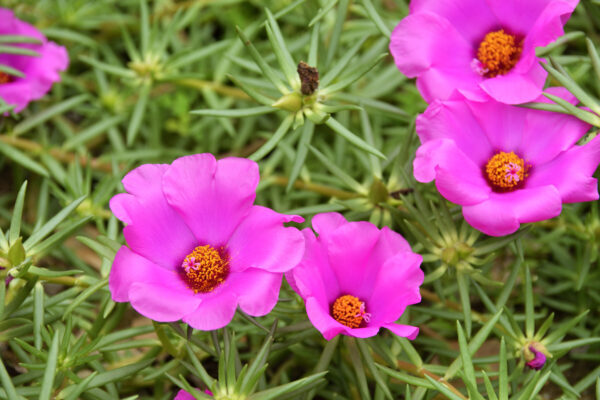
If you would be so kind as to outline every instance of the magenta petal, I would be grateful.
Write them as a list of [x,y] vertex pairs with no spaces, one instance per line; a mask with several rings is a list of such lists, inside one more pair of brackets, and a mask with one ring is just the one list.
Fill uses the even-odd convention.
[[320,236],[324,237],[328,235],[339,227],[347,223],[348,222],[342,214],[335,212],[331,212],[327,213],[321,213],[314,216],[311,221],[312,226],[316,233]]
[[444,100],[453,98],[453,95],[458,92],[468,99],[476,101],[485,101],[489,100],[489,95],[483,91],[479,84],[485,79],[473,72],[471,65],[467,66],[452,68],[442,67],[432,68],[424,72],[417,77],[416,84],[419,91],[426,102],[430,103],[437,99]]
[[186,391],[182,389],[182,390],[179,391],[176,396],[173,400],[195,400],[195,399],[191,394]]
[[536,62],[527,73],[523,73],[511,72],[507,74],[484,80],[480,83],[480,87],[492,98],[502,103],[511,104],[520,104],[532,101],[539,97],[547,77],[547,72]]
[[345,331],[346,327],[335,320],[328,312],[328,305],[320,303],[313,297],[308,297],[305,301],[306,309],[309,319],[316,329],[319,330],[326,340],[330,340],[339,334]]
[[[329,261],[326,249],[323,245],[321,237],[319,237],[319,241],[308,227],[302,231],[305,238],[305,252],[302,260],[297,267],[288,272],[286,276],[292,287],[302,298],[315,297],[318,302],[325,304],[332,303],[340,295],[340,290],[336,275],[329,265]],[[314,220],[318,216],[323,214],[319,214],[312,219]]]
[[124,185],[129,194],[120,194],[111,199],[110,206],[117,217],[127,224],[123,231],[128,244],[133,251],[166,268],[172,269],[180,266],[182,261],[197,245],[196,239],[178,214],[168,205],[163,193],[161,184],[167,165],[147,164],[139,167],[127,174],[123,180]]
[[129,299],[133,308],[138,312],[146,317],[159,322],[169,322],[179,320],[186,315],[194,311],[200,303],[201,299],[181,281],[178,285],[168,285],[164,282],[150,283],[136,282],[131,285],[129,292]]
[[114,301],[122,302],[129,301],[129,290],[132,285],[137,282],[148,283],[162,283],[174,287],[180,287],[185,290],[189,291],[188,287],[183,286],[180,278],[177,273],[158,266],[149,260],[137,254],[125,246],[122,246],[116,254],[109,277],[109,287]]
[[[451,77],[457,74],[466,80],[471,79],[476,82],[480,79],[470,66],[473,56],[473,49],[471,44],[465,40],[447,20],[433,13],[424,12],[410,15],[402,20],[393,31],[391,36],[390,49],[399,70],[409,77],[416,77],[431,69],[435,70],[439,69],[447,71]],[[447,98],[451,94],[450,87],[445,85],[437,90],[434,85],[427,84],[427,79],[421,76],[419,80],[425,80],[424,84],[428,87],[428,93],[422,93],[427,101],[437,98]]]
[[269,313],[277,303],[283,274],[270,272],[259,269],[251,268],[243,271],[243,272],[230,277],[230,282],[228,282],[226,290],[237,294],[240,308],[246,313],[252,316],[263,316]]
[[198,154],[179,158],[174,161],[165,173],[163,180],[163,190],[169,204],[177,210],[196,237],[199,243],[217,246],[226,244],[234,230],[251,209],[255,198],[255,190],[259,180],[258,165],[254,162],[246,159],[236,158],[228,158],[217,161],[211,154]]
[[362,221],[360,222],[350,222],[338,228],[325,240],[330,266],[336,276],[340,291],[337,295],[350,294],[359,298],[366,298],[370,296],[370,286],[368,282],[369,275],[374,272],[363,267],[368,263],[372,251],[379,238],[380,232],[376,226],[367,222]]
[[0,54],[0,64],[7,65],[20,71],[26,76],[22,78],[16,78],[11,82],[0,85],[0,96],[5,102],[15,105],[14,111],[18,112],[25,108],[30,101],[43,97],[51,88],[54,83],[60,81],[59,71],[63,71],[67,68],[69,60],[67,52],[65,48],[47,40],[36,28],[27,23],[16,18],[11,10],[0,8],[0,35],[23,35],[33,37],[41,41],[41,44],[17,44],[18,47],[34,50],[40,54],[36,57],[11,54]]
[[229,240],[227,245],[231,258],[231,270],[239,271],[249,268],[258,268],[272,272],[285,272],[296,266],[304,253],[304,237],[298,229],[291,227],[287,228],[282,225],[290,221],[303,222],[303,218],[297,216],[280,214],[268,208],[257,206],[253,206],[248,214],[238,226]]
[[[550,31],[546,34],[550,37],[545,41],[536,42],[536,46],[543,46],[547,44],[552,40],[562,35],[562,27],[578,3],[578,0],[529,0],[525,1],[519,0],[486,0],[493,12],[497,17],[503,26],[514,32],[521,34],[526,34],[535,31],[536,25],[541,23],[537,30],[541,30],[542,27]],[[548,22],[555,18],[561,29],[560,32],[553,28]]]
[[488,32],[497,28],[500,24],[497,18],[492,12],[486,1],[482,0],[412,0],[410,3],[410,11],[412,15],[418,12],[430,12],[443,17],[449,21],[454,27],[464,37],[467,42],[475,44],[479,42],[482,38],[482,32]]
[[454,141],[446,139],[439,139],[427,142],[418,148],[414,162],[414,175],[417,181],[426,182],[435,179],[437,188],[445,198],[457,204],[468,205],[476,204],[488,198],[491,190],[483,177],[481,168],[474,164],[465,153],[458,149]]
[[469,106],[470,102],[464,101],[464,98],[459,96],[456,101],[448,101],[444,102],[436,101],[429,106],[424,113],[417,118],[416,130],[422,143],[437,139],[450,139],[454,141],[459,149],[468,156],[477,165],[485,165],[495,150],[489,141],[480,123],[475,117]]
[[596,200],[599,198],[598,191],[598,181],[592,176],[600,163],[600,136],[598,136],[589,143],[583,146],[576,146],[562,153],[553,160],[534,169],[526,182],[526,187],[534,187],[546,185],[553,185],[559,192],[563,202],[567,203]]
[[383,266],[379,269],[375,283],[376,290],[374,290],[370,298],[365,301],[366,307],[366,311],[372,314],[371,319],[371,323],[376,324],[381,324],[394,322],[401,316],[408,305],[420,303],[421,299],[419,287],[423,282],[424,278],[424,274],[420,267],[422,260],[422,256],[411,252],[402,252],[387,260]]
[[[575,117],[564,115],[559,113],[527,110],[527,114],[524,129],[524,133],[521,148],[521,152],[526,161],[533,165],[540,166],[554,159],[561,153],[569,149],[581,138],[588,132],[591,126]],[[564,93],[561,97],[567,100],[574,98],[570,94],[566,97]]]
[[390,323],[382,326],[386,328],[396,335],[401,337],[405,337],[411,340],[415,339],[419,332],[419,328],[414,326],[398,324],[394,323]]
[[526,189],[522,189],[507,193],[492,193],[489,200],[475,205],[463,207],[463,214],[468,223],[477,229],[490,236],[501,236],[511,234],[518,230],[520,223],[529,223],[549,219],[559,215],[562,208],[561,198],[557,189],[553,186],[544,186]]
[[213,330],[221,328],[230,323],[234,316],[237,306],[237,298],[233,292],[224,290],[218,293],[203,297],[198,307],[193,311],[183,316],[182,320],[195,329],[202,330]]

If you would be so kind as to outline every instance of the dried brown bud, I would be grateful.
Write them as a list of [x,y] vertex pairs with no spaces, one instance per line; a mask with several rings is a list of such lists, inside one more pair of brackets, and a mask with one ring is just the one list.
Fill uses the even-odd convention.
[[317,68],[309,66],[309,65],[302,61],[298,65],[297,69],[301,82],[301,90],[302,94],[306,95],[310,95],[314,93],[317,89],[319,84],[319,76]]

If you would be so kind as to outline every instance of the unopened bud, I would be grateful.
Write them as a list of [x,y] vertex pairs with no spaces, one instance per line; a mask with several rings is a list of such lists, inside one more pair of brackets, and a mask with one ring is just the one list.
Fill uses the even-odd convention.
[[544,346],[541,343],[533,342],[523,348],[523,354],[526,361],[526,365],[531,369],[536,370],[541,370],[546,363],[547,355],[549,356],[549,354]]
[[273,107],[292,112],[298,112],[302,107],[302,101],[301,96],[297,93],[288,93],[277,100],[272,106]]

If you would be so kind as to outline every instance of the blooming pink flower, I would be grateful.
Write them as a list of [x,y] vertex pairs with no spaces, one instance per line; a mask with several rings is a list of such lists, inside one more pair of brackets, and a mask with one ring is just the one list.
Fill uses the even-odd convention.
[[49,91],[53,83],[60,81],[59,71],[63,71],[67,68],[69,60],[67,52],[65,48],[47,40],[35,27],[16,18],[11,10],[0,8],[0,35],[22,35],[38,39],[42,44],[15,44],[17,46],[39,52],[39,57],[0,53],[0,64],[6,65],[23,73],[25,77],[15,77],[0,71],[0,97],[7,103],[15,106],[14,111],[18,112],[25,108],[30,101],[40,98]]
[[[173,400],[195,400],[195,398],[188,392],[182,389],[178,392],[176,396]],[[213,394],[210,390],[206,389],[204,393],[210,396],[213,396]]]
[[[592,176],[600,161],[600,135],[584,146],[574,145],[589,131],[589,125],[570,115],[516,107],[494,102],[475,102],[459,98],[446,101],[434,101],[417,121],[417,132],[422,142],[414,162],[414,177],[421,182],[435,181],[437,189],[447,200],[463,206],[463,215],[469,224],[488,235],[501,236],[515,232],[522,223],[535,222],[559,216],[563,203],[598,200],[598,183]],[[563,88],[552,88],[547,90],[576,105],[576,99]],[[536,101],[547,101],[542,96]]]
[[304,237],[296,228],[283,226],[287,221],[302,222],[302,217],[279,214],[268,208],[254,205],[255,190],[259,180],[258,164],[250,160],[238,158],[228,158],[217,161],[210,153],[181,157],[170,164],[148,164],[140,166],[125,176],[123,183],[127,193],[115,195],[110,203],[111,210],[125,224],[124,235],[129,247],[124,246],[116,253],[109,279],[113,301],[130,302],[139,313],[154,320],[162,322],[182,320],[197,329],[212,330],[225,326],[231,321],[238,305],[245,312],[256,317],[269,313],[277,301],[283,273],[294,267],[300,261],[304,248]]
[[516,104],[532,101],[541,94],[547,73],[539,64],[540,58],[535,56],[535,48],[549,44],[564,34],[563,27],[579,0],[411,0],[410,14],[397,25],[391,36],[390,50],[400,71],[410,77],[416,77],[418,89],[428,103],[436,99],[447,100],[455,89],[471,100],[483,101],[492,98],[502,103]]
[[313,216],[312,225],[318,236],[309,228],[303,230],[306,241],[306,249],[302,262],[285,276],[293,289],[304,299],[308,316],[313,325],[329,340],[339,334],[363,338],[376,335],[381,327],[387,328],[397,335],[414,339],[418,333],[419,328],[395,323],[403,313],[407,305],[419,303],[421,299],[419,289],[425,276],[419,267],[423,257],[412,252],[410,246],[402,236],[385,227],[381,230],[369,222],[349,222],[339,213],[326,213]]

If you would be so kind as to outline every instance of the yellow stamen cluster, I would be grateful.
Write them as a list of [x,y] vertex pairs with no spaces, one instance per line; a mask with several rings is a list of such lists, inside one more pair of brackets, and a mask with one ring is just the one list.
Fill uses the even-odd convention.
[[182,274],[184,279],[190,288],[196,292],[207,293],[212,291],[226,279],[229,273],[229,260],[223,248],[218,250],[209,245],[197,246],[182,262]]
[[0,72],[0,84],[10,83],[11,82],[13,78],[12,76],[1,71]]
[[522,184],[527,175],[528,166],[523,159],[519,157],[513,152],[508,153],[504,152],[499,152],[490,159],[486,165],[485,170],[485,174],[488,181],[496,191],[505,192],[515,190],[518,186]]
[[333,318],[342,324],[352,328],[359,328],[363,322],[364,308],[364,304],[357,297],[350,295],[344,295],[337,298],[332,307],[332,314]]
[[477,54],[477,59],[483,64],[484,68],[485,76],[490,78],[505,74],[511,70],[518,63],[522,50],[522,42],[512,35],[504,32],[504,29],[488,33],[480,44]]

